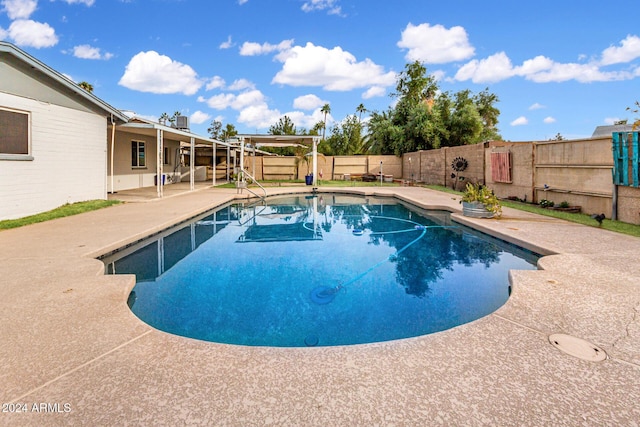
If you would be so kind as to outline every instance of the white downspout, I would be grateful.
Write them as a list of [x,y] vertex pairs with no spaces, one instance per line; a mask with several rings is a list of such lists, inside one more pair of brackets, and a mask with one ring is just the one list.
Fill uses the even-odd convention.
[[314,137],[312,142],[313,148],[313,161],[312,165],[313,181],[313,188],[317,187],[317,175],[318,177],[317,170],[317,146],[319,138],[315,137]]
[[110,170],[111,180],[110,178],[111,184],[111,194],[115,193],[114,186],[114,155],[115,133],[115,122],[113,118],[113,115],[111,115],[112,134],[111,137],[111,146],[110,155],[111,153],[110,162]]
[[195,188],[195,138],[191,136],[190,141],[190,189],[192,192]]
[[230,179],[230,167],[231,153],[231,149],[230,145],[227,145],[227,151],[226,170],[226,181],[228,182],[232,181]]
[[216,187],[217,164],[216,166],[217,156],[217,145],[214,141],[212,149],[213,153],[213,172],[212,185]]
[[241,137],[240,140],[241,145],[240,158],[240,169],[237,182],[238,182],[239,186],[240,194],[242,194],[245,183],[244,168],[244,155],[245,141],[244,137]]
[[162,181],[162,148],[163,132],[161,129],[157,129],[157,160],[156,173],[157,195],[158,199],[163,197]]

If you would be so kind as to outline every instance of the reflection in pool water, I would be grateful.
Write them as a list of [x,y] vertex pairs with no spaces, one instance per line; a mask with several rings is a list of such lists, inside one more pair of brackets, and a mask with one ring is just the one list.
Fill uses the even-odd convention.
[[267,199],[266,204],[228,205],[103,258],[109,273],[135,273],[138,281],[128,301],[132,311],[150,325],[171,333],[204,340],[233,344],[289,347],[342,345],[375,342],[418,336],[447,329],[485,316],[503,305],[509,296],[508,269],[535,269],[537,255],[453,223],[447,212],[419,210],[388,198],[367,198],[350,195],[324,194],[316,196],[288,196]]

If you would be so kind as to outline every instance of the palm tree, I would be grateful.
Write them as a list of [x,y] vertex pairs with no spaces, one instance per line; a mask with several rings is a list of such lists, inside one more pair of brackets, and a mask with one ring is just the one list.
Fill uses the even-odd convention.
[[363,113],[367,111],[364,105],[361,103],[356,109],[356,111],[359,115],[359,122],[361,122],[361,118],[362,114]]
[[78,85],[80,87],[86,91],[90,93],[92,93],[94,88],[91,84],[85,81],[81,81],[83,82],[79,82]]
[[182,115],[183,114],[179,111],[175,111],[173,115],[169,118],[169,122],[170,122],[172,127],[176,124],[177,120],[178,117]]
[[165,112],[163,113],[162,113],[158,120],[160,124],[166,125],[167,120],[170,120],[170,116]]
[[323,134],[323,140],[325,140],[326,132],[326,128],[327,114],[329,114],[331,113],[331,109],[329,104],[327,103],[322,107],[320,111],[324,113],[324,117]]

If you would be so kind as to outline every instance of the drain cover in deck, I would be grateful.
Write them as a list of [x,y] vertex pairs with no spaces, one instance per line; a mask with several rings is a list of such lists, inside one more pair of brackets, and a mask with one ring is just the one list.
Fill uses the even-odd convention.
[[560,350],[570,355],[587,361],[598,362],[605,360],[608,357],[605,351],[591,343],[585,340],[565,334],[551,334],[549,338],[550,343]]

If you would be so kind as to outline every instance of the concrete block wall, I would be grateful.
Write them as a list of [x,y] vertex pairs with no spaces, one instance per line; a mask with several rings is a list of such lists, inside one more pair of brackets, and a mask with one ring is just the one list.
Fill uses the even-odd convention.
[[[508,198],[513,197],[530,202],[534,201],[533,162],[534,143],[516,143],[497,141],[490,141],[485,152],[485,181],[486,185],[493,189],[496,195],[501,198]],[[511,168],[512,182],[508,183],[494,182],[492,178],[491,163],[491,153],[499,153],[502,152],[511,152]]]
[[[484,144],[475,144],[466,146],[450,147],[444,148],[445,154],[445,187],[454,188],[454,179],[456,179],[455,188],[462,191],[468,182],[485,184],[485,166],[484,153],[485,151]],[[460,173],[454,172],[452,164],[457,157],[465,158],[468,163],[468,167]],[[452,173],[456,173],[456,178],[452,178]],[[461,181],[459,177],[465,177]]]
[[[629,223],[640,224],[640,188],[622,186],[618,186],[618,207],[617,212],[618,216],[618,220]],[[609,217],[608,213],[606,217]]]

